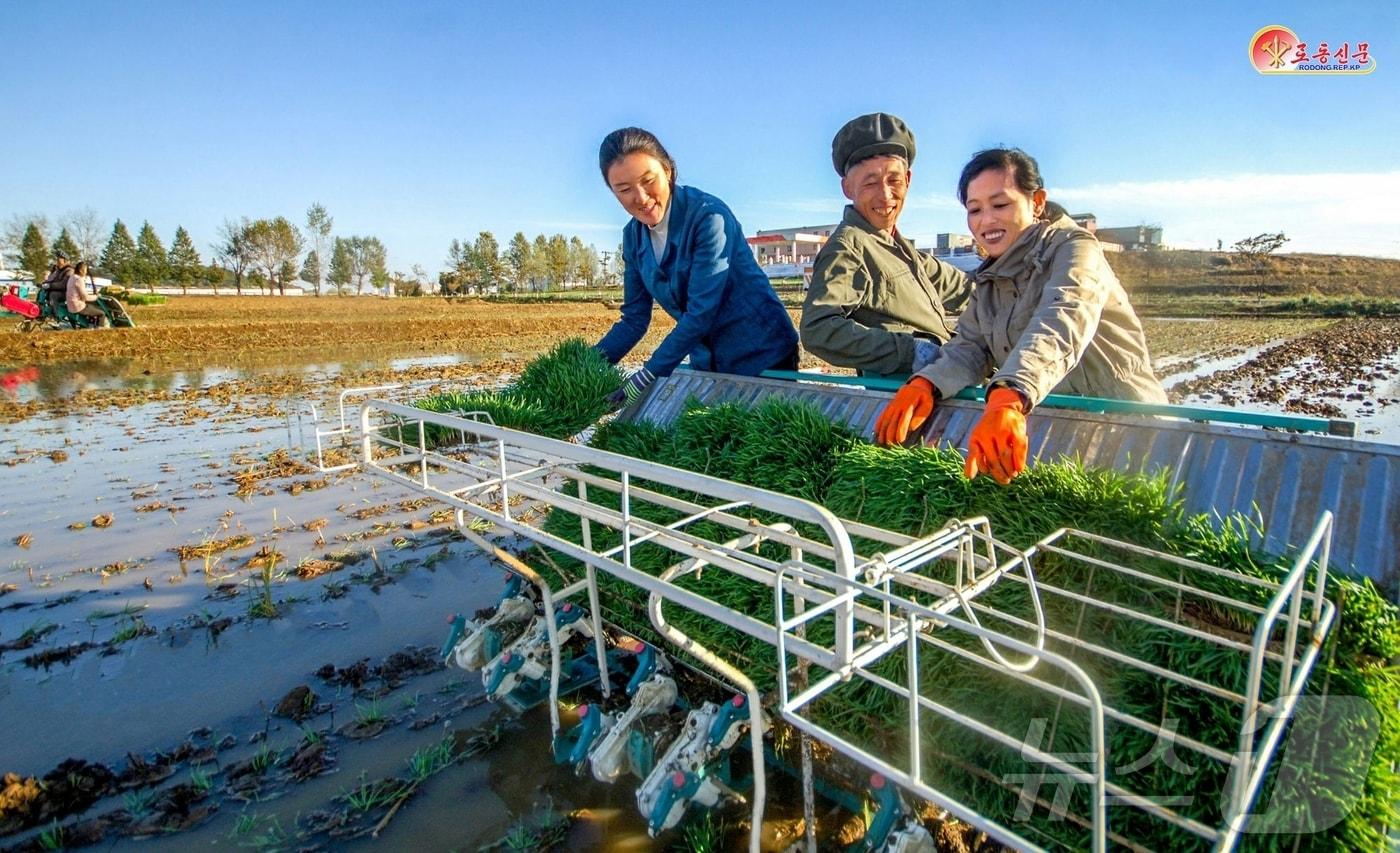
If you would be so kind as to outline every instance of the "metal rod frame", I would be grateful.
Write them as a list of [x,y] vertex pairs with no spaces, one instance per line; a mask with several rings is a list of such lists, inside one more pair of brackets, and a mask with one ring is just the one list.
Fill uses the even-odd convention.
[[[755,780],[752,849],[756,848],[764,801],[759,695],[752,675],[687,636],[664,619],[663,604],[679,606],[774,646],[778,713],[782,720],[1008,845],[1040,850],[1031,840],[938,789],[925,779],[922,722],[928,716],[949,720],[1092,789],[1088,814],[1075,820],[1091,829],[1093,850],[1106,850],[1112,808],[1136,808],[1228,850],[1236,845],[1274,752],[1336,616],[1324,595],[1333,517],[1326,512],[1283,580],[1276,583],[1065,527],[1022,552],[995,539],[985,518],[954,522],[922,539],[843,520],[810,501],[474,420],[371,399],[361,407],[361,464],[366,470],[455,506],[460,529],[540,589],[552,647],[551,723],[558,730],[557,694],[560,666],[553,612],[555,602],[586,592],[594,624],[600,672],[607,673],[597,584],[599,571],[649,592],[647,613],[657,634],[748,695]],[[937,685],[920,684],[918,662],[924,648],[959,656],[1085,710],[1093,748],[1087,754],[1055,755],[937,701]],[[1245,697],[1046,626],[1041,594],[1065,597],[1080,604],[1249,655]],[[1109,777],[1105,719],[1149,732],[1229,767],[1229,799],[1220,827],[1211,827]],[[1106,704],[1093,680],[1075,661],[1045,648],[1046,636],[1089,654],[1228,700],[1238,708],[1239,738],[1233,755]],[[1036,563],[1050,556],[1219,603],[1255,617],[1254,641],[1247,647],[1179,622],[1049,585],[1037,577]],[[810,705],[855,677],[901,698],[907,705],[908,744],[902,755],[872,753],[810,717]],[[1261,588],[1270,599],[1267,607],[1202,590],[1103,558],[1079,553],[1065,543],[1075,539]],[[468,529],[470,515],[584,563],[584,576],[557,590],[531,568]],[[677,582],[704,568],[765,585],[772,590],[777,614],[772,623],[737,612]],[[515,500],[538,501],[579,518],[582,545],[547,533],[510,512]],[[975,599],[1006,579],[1025,589],[1033,614],[1013,614]],[[671,568],[655,576],[632,566],[633,548],[644,543],[675,554]],[[425,447],[428,423],[457,431],[465,446],[450,454]],[[882,677],[873,668],[892,652],[907,656],[905,684]],[[980,624],[978,612],[1034,634],[1030,642]],[[740,534],[721,541],[694,533],[694,523],[703,519]],[[852,549],[853,536],[891,545],[886,553],[863,558]],[[678,520],[662,525],[637,515],[639,505],[682,514]],[[782,563],[756,553],[763,540],[787,545],[790,558]],[[594,524],[620,532],[621,544],[604,550],[595,541]],[[815,642],[807,628],[823,619],[831,624],[831,642]],[[618,510],[588,499],[590,488],[617,495]],[[1274,695],[1262,696],[1265,666],[1279,669]],[[949,641],[956,633],[979,639],[984,655]],[[737,513],[747,509],[786,521],[762,523]],[[663,494],[638,481],[679,490],[693,499]],[[403,424],[417,423],[416,442],[403,441]],[[1046,669],[1064,674],[1068,687],[1052,683]],[[578,485],[576,497],[560,488],[570,480]],[[812,665],[827,673],[809,684]],[[912,592],[934,600],[919,604]]]

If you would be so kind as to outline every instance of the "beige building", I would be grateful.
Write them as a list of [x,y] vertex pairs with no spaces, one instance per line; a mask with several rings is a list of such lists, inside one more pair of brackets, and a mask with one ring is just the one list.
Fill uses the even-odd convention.
[[805,279],[810,278],[812,266],[819,251],[838,225],[823,225],[759,231],[755,236],[746,239],[759,265],[770,278],[796,276],[800,275]]

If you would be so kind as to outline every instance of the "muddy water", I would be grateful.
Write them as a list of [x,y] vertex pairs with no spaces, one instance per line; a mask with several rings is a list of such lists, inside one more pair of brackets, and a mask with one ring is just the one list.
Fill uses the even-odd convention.
[[[40,777],[71,756],[123,770],[131,753],[151,761],[184,745],[206,751],[196,771],[194,760],[174,761],[174,774],[159,784],[111,795],[93,804],[78,819],[140,808],[144,798],[208,773],[213,787],[204,802],[218,810],[192,828],[147,844],[175,850],[212,842],[273,848],[305,844],[370,845],[308,832],[308,819],[345,809],[344,796],[366,782],[408,774],[409,756],[448,737],[498,733],[495,745],[430,777],[385,825],[378,840],[391,847],[474,848],[501,838],[518,818],[584,809],[607,820],[575,823],[566,843],[577,849],[650,849],[628,789],[581,780],[551,762],[547,716],[537,713],[513,721],[482,700],[480,676],[438,667],[358,690],[317,677],[322,666],[378,665],[394,652],[440,647],[451,611],[473,612],[498,596],[501,572],[429,515],[436,506],[399,505],[418,496],[359,474],[341,475],[324,488],[286,489],[320,479],[310,474],[265,479],[241,497],[231,475],[256,467],[289,442],[287,423],[280,418],[235,416],[217,408],[187,425],[188,413],[166,403],[0,426],[0,480],[0,548],[0,644],[36,643],[0,652],[0,708],[6,720],[0,771]],[[325,740],[329,768],[299,783],[272,769],[252,794],[229,783],[230,769],[269,749],[286,762],[310,733]],[[281,698],[300,684],[317,694],[317,712],[299,724],[271,714]],[[297,578],[296,565],[305,558],[353,558],[373,554],[309,581]],[[249,536],[246,546],[182,562],[174,548]],[[249,562],[263,548],[280,553],[269,585]],[[378,717],[387,723],[377,737],[357,738],[345,733],[363,719]],[[0,839],[0,847],[36,840],[49,823]],[[276,604],[276,619],[254,615],[264,599]],[[106,840],[131,843],[113,829]],[[302,526],[326,518],[319,531]]]
[[311,382],[333,381],[343,375],[374,369],[405,370],[430,367],[447,367],[477,363],[480,357],[468,353],[434,356],[407,356],[386,361],[382,355],[369,352],[357,354],[352,347],[332,357],[288,357],[268,354],[240,360],[237,364],[214,365],[204,364],[187,368],[164,365],[151,366],[146,362],[127,358],[93,359],[46,364],[7,371],[17,377],[8,392],[15,402],[45,401],[71,398],[82,392],[103,391],[177,391],[212,387],[219,383],[270,377],[295,377]]

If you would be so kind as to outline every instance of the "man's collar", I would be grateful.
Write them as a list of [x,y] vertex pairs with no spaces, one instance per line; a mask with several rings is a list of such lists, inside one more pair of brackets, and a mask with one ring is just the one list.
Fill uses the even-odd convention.
[[843,217],[843,224],[860,229],[872,235],[888,240],[893,243],[900,244],[910,242],[897,229],[897,224],[889,231],[884,231],[876,228],[870,223],[851,205],[846,205]]

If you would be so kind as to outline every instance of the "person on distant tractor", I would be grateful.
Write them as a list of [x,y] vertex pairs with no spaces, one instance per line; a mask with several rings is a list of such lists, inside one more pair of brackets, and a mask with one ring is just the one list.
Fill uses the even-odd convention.
[[73,270],[68,258],[64,252],[58,250],[48,275],[39,288],[39,300],[46,300],[52,314],[57,315],[57,309],[65,300],[68,279]]
[[1028,449],[1025,415],[1051,392],[1153,402],[1167,402],[1161,384],[1153,374],[1144,331],[1096,238],[1063,214],[1048,220],[1046,193],[1036,160],[1017,148],[978,151],[962,171],[957,196],[966,208],[968,225],[986,260],[974,273],[975,289],[950,341],[932,364],[915,373],[885,408],[877,421],[876,440],[883,444],[900,444],[930,416],[937,401],[990,378],[985,411],[969,436],[965,473],[969,479],[986,472],[1004,486],[1025,468]]
[[624,228],[623,255],[625,263],[624,292],[619,319],[595,346],[616,365],[646,334],[656,302],[677,322],[642,368],[635,371],[612,398],[614,405],[633,402],[657,377],[669,376],[688,355],[692,369],[754,376],[768,369],[797,369],[797,335],[790,317],[749,249],[738,220],[721,199],[677,182],[677,165],[653,133],[629,126],[610,133],[600,145],[599,163],[603,178],[619,203],[633,217]]
[[106,314],[99,305],[95,294],[90,300],[85,288],[84,279],[88,272],[88,263],[81,260],[70,273],[66,282],[66,307],[70,313],[90,318],[93,326],[100,328],[108,328],[111,324]]
[[932,363],[941,347],[953,334],[952,316],[962,309],[972,288],[967,274],[916,249],[914,243],[899,232],[896,225],[912,180],[915,138],[900,118],[883,113],[872,113],[847,121],[832,141],[832,158],[844,194],[852,203],[845,208],[842,222],[817,255],[800,322],[801,341],[809,352],[835,365],[856,368],[864,373],[907,375]]

